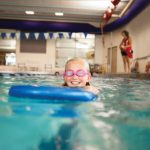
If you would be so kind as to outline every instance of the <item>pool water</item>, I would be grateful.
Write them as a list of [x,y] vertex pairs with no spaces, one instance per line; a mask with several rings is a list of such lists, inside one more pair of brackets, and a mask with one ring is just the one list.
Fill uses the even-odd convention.
[[11,85],[21,84],[44,85],[55,85],[62,84],[62,78],[60,77],[39,75],[30,76],[26,75],[20,76],[21,75],[10,76],[6,74],[0,77],[0,150],[150,150],[150,99],[149,101],[150,94],[150,81],[146,80],[142,80],[118,78],[100,78],[96,77],[92,79],[92,84],[101,90],[97,100],[93,102],[63,103],[49,103],[36,100],[20,98],[20,99],[8,96],[8,92]]

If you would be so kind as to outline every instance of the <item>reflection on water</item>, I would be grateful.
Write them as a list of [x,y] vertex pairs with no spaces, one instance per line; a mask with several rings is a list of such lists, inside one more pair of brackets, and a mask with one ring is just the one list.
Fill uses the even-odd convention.
[[88,103],[42,103],[38,101],[30,102],[30,100],[12,98],[7,96],[8,91],[10,86],[16,84],[52,85],[61,84],[62,80],[53,76],[30,76],[32,77],[24,76],[20,76],[12,77],[6,76],[4,77],[0,77],[0,95],[1,99],[0,106],[0,149],[11,150],[138,150],[149,150],[150,146],[149,142],[150,138],[150,104],[149,99],[150,95],[149,91],[150,87],[150,81],[142,80],[128,79],[116,78],[118,79],[100,78],[93,78],[93,84],[102,90],[101,91],[97,101]]

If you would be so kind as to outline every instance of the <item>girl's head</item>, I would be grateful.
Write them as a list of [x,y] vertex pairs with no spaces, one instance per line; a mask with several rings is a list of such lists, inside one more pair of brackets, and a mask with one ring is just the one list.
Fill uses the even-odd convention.
[[129,38],[129,32],[125,30],[123,30],[122,33],[123,36]]
[[74,58],[72,59],[71,59],[66,62],[64,76],[64,81],[66,86],[73,87],[83,87],[89,84],[90,79],[91,81],[91,76],[90,72],[89,65],[86,61],[86,60],[79,58]]

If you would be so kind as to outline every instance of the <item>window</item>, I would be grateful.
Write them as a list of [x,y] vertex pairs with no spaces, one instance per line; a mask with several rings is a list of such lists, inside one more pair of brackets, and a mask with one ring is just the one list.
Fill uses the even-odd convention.
[[56,42],[56,67],[64,67],[66,61],[70,58],[76,57],[80,57],[88,60],[90,62],[88,63],[93,63],[94,58],[95,46],[95,36],[93,35],[86,38],[80,33],[74,33],[74,37],[73,35],[72,39],[57,39]]

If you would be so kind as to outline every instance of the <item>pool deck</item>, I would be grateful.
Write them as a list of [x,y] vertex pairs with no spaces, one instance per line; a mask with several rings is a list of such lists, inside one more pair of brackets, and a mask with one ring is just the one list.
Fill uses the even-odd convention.
[[[110,74],[111,73],[107,74],[94,74],[93,77],[98,77],[111,78],[115,78],[117,77],[122,78],[126,78],[141,79],[150,80],[150,73],[132,73],[128,74],[122,73]],[[0,76],[7,75],[5,74],[12,76],[19,75],[23,76],[21,75],[30,75],[28,76],[37,75],[54,75],[54,73],[49,72],[29,71],[4,71],[0,70]]]
[[141,79],[143,79],[150,80],[150,74],[148,73],[149,74],[145,73],[134,73],[126,74],[122,73],[118,73],[116,74],[101,74],[97,76],[102,77],[114,78],[116,77],[127,78]]
[[[54,75],[54,72],[56,71],[46,71],[48,72],[44,71],[20,71],[15,67],[17,66],[0,66],[0,76],[2,76],[6,74],[8,74],[12,76],[19,75],[25,75],[23,74],[31,76],[32,75]],[[150,73],[129,73],[131,74],[123,73],[111,73],[99,74],[95,74],[94,72],[93,76],[96,77],[114,78],[116,77],[127,78],[142,79],[150,80]]]
[[[20,72],[16,66],[6,66],[2,65],[4,66],[0,66],[0,76],[7,75],[5,74],[9,75],[8,74],[12,76],[18,75],[22,75],[20,76],[24,75],[24,74],[29,76],[34,75],[53,75],[55,74],[55,70],[51,70],[46,72],[46,71],[38,71],[34,70],[30,71],[25,70],[27,71],[23,71],[21,70]],[[150,80],[150,73],[137,73],[131,72],[133,73],[111,73],[99,74],[95,74],[94,72],[93,76],[96,77],[112,78],[117,78],[115,77],[124,78],[128,78],[143,79]],[[62,73],[61,71],[60,76]]]

